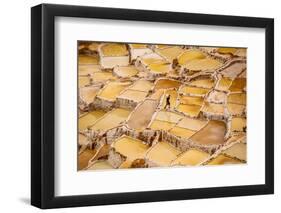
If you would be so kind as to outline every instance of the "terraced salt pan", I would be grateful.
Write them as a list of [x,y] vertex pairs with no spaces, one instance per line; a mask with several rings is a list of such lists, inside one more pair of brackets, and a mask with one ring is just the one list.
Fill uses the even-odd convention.
[[241,61],[237,61],[231,64],[227,67],[221,71],[221,73],[224,77],[233,78],[231,79],[235,78],[246,69],[246,63]]
[[156,52],[167,60],[171,63],[173,62],[173,60],[183,53],[185,50],[180,47],[176,46],[172,46],[174,47],[170,47],[162,49],[156,49]]
[[150,72],[159,73],[165,74],[169,72],[172,68],[171,64],[166,62],[167,61],[164,61],[160,63],[151,63],[147,65],[147,69],[148,68]]
[[100,110],[96,110],[85,114],[80,117],[78,121],[78,125],[79,131],[82,131],[88,128],[89,127],[90,127],[100,118],[105,114],[105,112]]
[[139,104],[131,114],[129,119],[127,123],[130,128],[138,130],[142,130],[146,128],[150,122],[152,116],[156,110],[158,103],[158,101],[147,99],[143,102]]
[[245,105],[237,104],[228,103],[227,105],[227,109],[229,113],[233,116],[240,116],[244,114],[245,112],[246,107]]
[[115,75],[119,76],[117,77],[125,78],[129,78],[134,76],[138,74],[139,71],[134,67],[136,66],[116,66],[113,71]]
[[119,153],[124,156],[128,159],[130,160],[134,160],[140,158],[144,158],[145,155],[149,147],[148,145],[137,139],[131,137],[125,136],[123,136],[121,137],[112,143],[112,147],[114,148],[117,153]]
[[171,134],[176,136],[180,138],[189,138],[197,131],[193,131],[189,129],[180,127],[179,126],[175,126],[169,130],[169,134],[170,132]]
[[224,138],[226,133],[226,124],[222,121],[210,120],[206,126],[205,126],[199,131],[189,139],[195,143],[203,145],[219,145],[224,143],[225,142]]
[[197,87],[193,87],[184,85],[185,86],[182,86],[179,90],[179,92],[184,94],[198,96],[202,96],[202,97],[206,95],[209,91],[209,89],[201,88]]
[[215,90],[211,92],[210,92],[208,96],[207,101],[212,103],[223,104],[226,102],[227,98],[227,97],[226,93],[222,92],[220,92]]
[[218,165],[233,164],[241,164],[242,162],[233,158],[227,156],[223,154],[219,154],[218,156],[207,163],[207,165]]
[[233,117],[231,121],[231,131],[237,132],[241,132],[245,131],[245,129],[247,125],[246,119],[242,117]]
[[246,79],[244,78],[238,78],[234,79],[229,89],[232,92],[243,92],[246,87]]
[[230,157],[237,158],[241,160],[246,161],[247,159],[247,145],[244,143],[236,143],[234,144],[222,152],[223,153]]
[[79,76],[78,81],[78,87],[81,88],[87,86],[91,84],[91,78],[87,76]]
[[198,87],[210,89],[213,87],[215,83],[213,79],[209,78],[204,78],[206,79],[198,79],[194,80],[189,83],[188,84],[188,85]]
[[100,65],[92,64],[87,65],[89,64],[84,65],[83,63],[83,65],[79,65],[78,68],[78,72],[79,76],[85,76],[94,74],[96,72],[101,72],[101,69]]
[[182,119],[177,125],[179,127],[185,128],[188,129],[195,131],[197,131],[204,127],[208,122],[207,120],[191,119],[193,118],[191,118],[186,117]]
[[116,108],[109,112],[108,112],[102,117],[94,123],[91,127],[91,129],[96,131],[98,130],[102,131],[106,131],[119,125],[127,119],[131,111],[126,109]]
[[188,50],[183,53],[179,56],[177,60],[178,60],[179,65],[184,65],[193,60],[198,59],[202,59],[206,58],[206,55],[202,52],[200,50],[190,49],[192,50]]
[[110,43],[108,44],[103,44],[99,46],[100,64],[103,68],[107,69],[111,69],[118,65],[121,66],[125,66],[129,65],[129,53],[125,44]]
[[203,105],[202,111],[206,113],[215,114],[224,115],[225,113],[225,108],[223,104],[219,104],[213,103],[205,102],[204,107]]
[[163,89],[171,89],[176,88],[176,89],[180,87],[181,86],[181,82],[175,80],[162,78],[163,79],[158,79],[155,83],[154,90]]
[[232,83],[232,79],[228,78],[222,77],[218,82],[215,88],[218,90],[223,91],[228,91],[228,90]]
[[172,112],[163,111],[159,111],[154,118],[154,119],[149,126],[149,128],[156,130],[168,130],[172,128],[177,122],[183,118],[183,116],[179,114]]
[[229,94],[227,98],[227,102],[230,103],[245,105],[246,105],[246,101],[247,97],[246,98],[246,93],[231,93],[233,94]]
[[143,101],[147,95],[147,92],[140,91],[128,89],[126,90],[119,95],[118,98],[123,99],[132,100],[138,103],[139,102]]
[[105,82],[109,80],[115,80],[116,78],[117,77],[113,76],[112,72],[96,72],[92,74],[92,79],[94,83],[103,82]]
[[136,90],[139,91],[147,92],[153,87],[153,83],[149,81],[145,80],[137,80],[139,81],[135,81],[133,85],[129,88],[132,90]]
[[121,56],[128,55],[128,51],[126,46],[125,44],[109,43],[110,44],[105,44],[100,47],[101,52],[102,56],[107,56],[105,57],[112,56]]
[[117,96],[127,87],[132,83],[130,82],[108,82],[105,87],[102,89],[98,95],[99,98],[108,100],[113,101],[115,101]]
[[181,104],[180,103],[177,107],[177,110],[184,113],[185,114],[192,117],[197,117],[199,115],[201,108],[201,106],[197,105]]
[[107,160],[98,160],[96,161],[91,165],[88,167],[87,166],[87,170],[100,170],[109,169],[113,169],[113,167],[109,164]]
[[89,104],[93,102],[95,97],[96,97],[97,93],[99,92],[100,88],[99,86],[91,86],[87,87],[84,87],[79,89],[79,95],[82,100],[87,104]]
[[196,59],[192,60],[189,62],[183,65],[183,67],[189,70],[194,71],[214,71],[223,65],[220,61],[210,58],[206,58],[202,59]]
[[153,163],[153,166],[169,166],[173,160],[177,158],[177,157],[181,152],[170,144],[166,142],[159,142],[153,146],[147,153],[145,157],[149,162]]
[[93,64],[98,64],[99,60],[98,56],[93,56],[83,55],[79,55],[78,61],[79,65],[84,65],[88,64],[86,65]]
[[185,106],[185,104],[194,105],[202,106],[202,105],[204,101],[205,100],[201,97],[191,96],[181,96],[180,101],[179,99],[180,104],[184,104]]
[[246,57],[247,49],[245,48],[218,48],[217,51],[218,53],[223,54],[230,54],[235,56]]
[[147,46],[149,45],[143,44],[129,44],[130,50],[131,61],[137,59],[137,57],[143,56],[143,55],[147,54],[152,53],[152,50]]
[[193,149],[191,149],[179,155],[172,163],[173,166],[179,165],[182,166],[195,166],[199,165],[208,159],[211,156],[207,153],[199,150]]

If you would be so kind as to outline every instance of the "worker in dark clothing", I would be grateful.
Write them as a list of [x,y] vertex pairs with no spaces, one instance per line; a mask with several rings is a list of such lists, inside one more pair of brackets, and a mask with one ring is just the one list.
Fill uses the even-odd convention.
[[170,107],[170,95],[167,95],[166,98],[166,104],[164,108],[164,109],[168,109],[166,108],[170,109],[171,105]]

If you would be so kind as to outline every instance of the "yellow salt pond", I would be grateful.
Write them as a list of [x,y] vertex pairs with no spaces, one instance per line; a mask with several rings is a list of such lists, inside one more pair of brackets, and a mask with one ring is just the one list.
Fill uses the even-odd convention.
[[244,78],[236,78],[232,83],[229,89],[232,92],[239,92],[243,91],[246,86],[246,79]]
[[233,158],[227,156],[223,154],[219,154],[218,156],[207,163],[207,165],[218,165],[233,164],[241,164],[242,162]]
[[217,145],[222,144],[225,142],[224,138],[226,131],[226,125],[223,121],[211,120],[210,120],[206,126],[205,126],[199,131],[189,139],[195,143],[197,143],[203,145]]
[[175,80],[167,79],[160,79],[156,81],[154,88],[155,90],[162,89],[166,89],[179,88],[181,86],[181,82]]
[[136,102],[139,102],[144,100],[147,94],[147,92],[140,91],[128,89],[123,92],[123,93],[118,96],[118,98],[132,100]]
[[175,124],[176,123],[173,123],[165,121],[158,120],[154,120],[149,127],[150,128],[154,130],[164,130],[166,131],[172,128]]
[[223,153],[230,157],[237,158],[241,160],[246,161],[247,159],[247,145],[244,143],[236,143],[234,144],[222,152]]
[[79,76],[85,76],[94,74],[96,72],[101,72],[101,68],[100,65],[92,64],[87,65],[89,64],[85,65],[79,65],[78,70]]
[[193,149],[191,149],[179,155],[179,157],[172,162],[172,165],[191,166],[194,166],[199,165],[209,158],[211,156],[207,153],[199,150]]
[[219,81],[216,87],[217,90],[225,91],[229,91],[228,90],[232,83],[232,79],[228,78],[222,77]]
[[209,58],[206,58],[202,59],[196,59],[192,60],[184,65],[184,69],[185,68],[189,70],[196,71],[215,71],[213,70],[217,69],[222,66],[222,63],[220,61],[213,59]]
[[78,80],[78,84],[79,88],[81,88],[87,86],[91,84],[91,79],[87,76],[79,76]]
[[98,95],[98,97],[104,99],[112,101],[115,101],[117,96],[127,87],[132,83],[130,82],[109,82],[101,91]]
[[145,80],[139,80],[135,82],[134,83],[130,88],[132,90],[144,91],[148,92],[153,86],[153,83],[149,81]]
[[161,110],[163,111],[159,111],[156,116],[155,119],[158,120],[164,121],[172,123],[176,123],[181,119],[185,116],[183,116],[181,115],[173,112],[165,111]]
[[112,146],[115,150],[117,152],[126,157],[128,158],[126,159],[132,160],[144,157],[149,147],[148,145],[137,139],[127,136],[123,136],[114,141],[112,145]]
[[169,166],[172,161],[177,158],[177,157],[181,152],[177,149],[168,143],[166,142],[159,142],[153,146],[148,152],[145,158],[152,162],[158,166]]
[[231,131],[238,131],[243,132],[245,129],[247,125],[246,119],[242,117],[233,117],[231,121]]
[[95,110],[97,111],[94,111],[87,113],[83,115],[79,118],[78,125],[79,131],[85,130],[86,129],[91,126],[100,118],[105,114],[105,112],[100,110]]
[[196,59],[202,59],[206,58],[205,54],[198,50],[192,49],[193,50],[188,50],[186,51],[178,57],[178,63],[181,65],[187,64],[189,62]]
[[113,80],[117,78],[114,76],[112,76],[114,75],[110,72],[95,72],[92,76],[93,82],[104,82],[108,80]]
[[109,164],[107,160],[98,160],[96,161],[88,167],[87,166],[87,170],[98,170],[109,169],[113,169],[113,167]]
[[139,71],[133,66],[116,66],[118,67],[114,68],[114,72],[118,77],[125,78],[133,77],[133,76],[137,75]]
[[139,49],[146,48],[149,46],[146,44],[130,44],[132,48]]
[[204,100],[202,97],[186,96],[182,96],[180,99],[180,104],[184,104],[195,105],[201,106],[203,104]]
[[205,78],[207,79],[198,79],[194,80],[189,83],[188,84],[188,85],[193,86],[205,88],[210,89],[214,86],[214,82],[215,83],[213,79],[209,78]]
[[98,56],[96,54],[96,56],[80,55],[79,54],[78,61],[79,65],[90,64],[98,64],[99,60]]
[[184,86],[180,88],[180,92],[185,94],[189,94],[194,95],[202,96],[206,95],[209,91],[209,89],[194,87],[188,86]]
[[172,65],[166,62],[162,62],[164,63],[150,63],[148,66],[149,71],[156,73],[168,73],[171,69],[172,67],[170,66]]
[[177,110],[184,113],[185,114],[190,115],[188,116],[196,117],[198,116],[200,112],[201,106],[195,105],[184,104],[180,104],[177,106]]
[[91,129],[94,130],[106,131],[117,126],[122,122],[126,120],[129,115],[131,111],[126,109],[116,108],[109,112],[108,112],[102,117],[98,120],[92,125]]
[[171,47],[162,49],[158,49],[156,50],[158,54],[159,54],[163,57],[167,59],[169,62],[173,62],[174,59],[178,57],[178,56],[184,52],[184,49],[181,48],[177,46],[175,46]]
[[229,94],[228,99],[227,97],[227,102],[230,103],[239,104],[246,105],[246,93],[232,93],[234,94]]
[[102,45],[101,47],[101,51],[103,56],[123,56],[128,55],[128,51],[126,45],[124,44],[113,43],[109,43],[109,44]]
[[178,126],[174,126],[169,132],[174,135],[182,138],[188,138],[192,136],[195,132],[196,131],[189,130],[191,129],[183,128]]
[[186,117],[182,119],[177,125],[179,127],[186,128],[194,131],[198,131],[199,130],[207,124],[209,122],[206,120],[193,119],[191,118]]
[[204,107],[203,105],[202,111],[208,113],[219,114],[223,115],[225,111],[224,105],[222,104],[217,104],[213,103],[205,102]]
[[217,51],[218,53],[225,54],[230,54],[234,55],[237,50],[237,48],[229,48],[225,47],[227,48],[223,47],[222,48],[218,48]]
[[237,104],[228,103],[227,106],[227,108],[230,114],[233,115],[242,115],[245,111],[246,107],[245,105]]

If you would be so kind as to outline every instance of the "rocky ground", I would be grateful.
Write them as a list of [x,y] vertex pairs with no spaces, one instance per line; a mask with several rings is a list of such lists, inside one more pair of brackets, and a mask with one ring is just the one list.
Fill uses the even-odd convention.
[[246,95],[246,48],[227,48],[205,47],[182,45],[162,45],[103,43],[85,41],[78,44],[78,69],[79,111],[78,170],[85,170],[129,168],[142,168],[162,166],[185,166],[235,164],[247,163],[246,151],[247,147],[246,142]]

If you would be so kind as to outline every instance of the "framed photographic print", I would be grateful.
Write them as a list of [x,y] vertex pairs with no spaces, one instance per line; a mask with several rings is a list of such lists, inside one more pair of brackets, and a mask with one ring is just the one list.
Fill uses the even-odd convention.
[[261,18],[137,10],[43,4],[31,8],[32,65],[31,69],[32,109],[31,204],[41,208],[51,208],[174,200],[267,194],[273,193],[274,187],[274,20],[269,18]]

